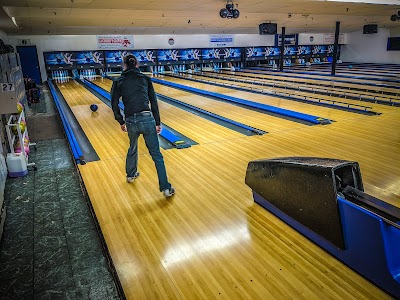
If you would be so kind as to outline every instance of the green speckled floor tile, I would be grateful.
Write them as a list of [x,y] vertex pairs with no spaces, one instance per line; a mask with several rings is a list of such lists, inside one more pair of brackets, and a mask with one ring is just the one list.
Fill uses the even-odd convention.
[[47,235],[35,237],[34,242],[34,253],[36,253],[44,251],[48,251],[56,249],[67,246],[66,238],[64,233],[62,232],[58,232],[60,233],[54,233],[51,235]]
[[16,278],[22,276],[28,275],[33,276],[33,257],[29,256],[25,256],[17,259],[12,259],[0,262],[0,280],[6,279],[9,278]]
[[77,294],[75,291],[71,291],[67,288],[60,287],[54,289],[45,291],[34,295],[34,299],[37,300],[78,300],[76,299],[84,300],[81,298],[77,298]]
[[28,299],[32,299],[33,291],[33,279],[32,274],[25,274],[16,278],[4,279],[0,280],[0,295],[6,299]]
[[62,218],[60,205],[61,204],[57,201],[53,202],[39,202],[34,204],[34,217],[35,223],[41,223],[46,222],[50,220],[58,220]]

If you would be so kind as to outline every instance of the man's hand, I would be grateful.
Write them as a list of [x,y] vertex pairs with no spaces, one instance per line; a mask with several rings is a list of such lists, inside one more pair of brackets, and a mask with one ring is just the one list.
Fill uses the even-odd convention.
[[121,130],[125,132],[129,131],[127,129],[127,128],[126,124],[122,124],[124,125],[121,125]]
[[157,135],[158,133],[159,135],[162,129],[162,126],[160,125],[156,126]]

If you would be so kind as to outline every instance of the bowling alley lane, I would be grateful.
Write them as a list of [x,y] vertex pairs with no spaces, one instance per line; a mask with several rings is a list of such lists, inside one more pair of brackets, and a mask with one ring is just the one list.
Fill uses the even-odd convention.
[[[212,143],[219,141],[243,137],[244,135],[196,115],[176,107],[168,103],[162,101],[158,101],[161,118],[161,122],[172,128],[180,133],[201,144]],[[112,81],[102,78],[98,78],[92,82],[108,91],[111,90]]]
[[[243,91],[232,89],[228,87],[222,87],[200,82],[195,82],[168,76],[162,78],[167,81],[189,86],[234,97],[242,99],[265,104],[302,113],[308,114],[337,121],[354,118],[359,118],[360,114],[355,113],[338,109],[334,109],[330,107],[326,107],[304,103],[277,97]],[[215,79],[210,79],[213,81],[226,83],[226,81]],[[295,96],[297,91],[292,91]],[[248,87],[251,87],[251,84],[247,84]]]
[[340,86],[346,89],[353,88],[351,87],[372,90],[380,92],[391,92],[398,93],[398,85],[400,88],[400,84],[396,84],[390,83],[388,84],[395,86],[395,88],[376,85],[377,84],[382,84],[382,82],[375,82],[373,81],[369,82],[361,79],[341,78],[320,75],[320,76],[312,74],[297,74],[293,72],[283,73],[281,76],[280,73],[253,69],[248,69],[249,72],[243,71],[234,72],[239,75],[252,76],[269,78],[271,79],[275,78],[283,80],[298,81],[306,81],[313,84],[317,85],[321,83],[330,83],[336,86]]
[[[275,77],[269,78],[264,77],[263,79],[235,74],[225,72],[220,73],[204,73],[204,79],[213,81],[214,79],[207,76],[208,75],[218,77],[225,80],[225,84],[231,80],[233,85],[246,86],[246,84],[238,82],[233,82],[236,80],[243,80],[250,84],[253,82],[274,85],[274,87],[258,85],[250,85],[251,88],[259,88],[265,90],[282,90],[286,93],[300,94],[297,87],[301,87],[314,97],[325,97],[318,94],[318,91],[322,91],[324,93],[335,93],[343,96],[336,98],[337,101],[346,102],[354,104],[369,106],[377,110],[382,107],[380,104],[376,104],[372,102],[358,100],[359,97],[388,101],[399,102],[400,104],[400,93],[398,96],[392,95],[386,95],[376,92],[345,89],[338,87],[314,86],[310,86],[307,80],[291,82],[285,81],[276,81]],[[349,96],[356,97],[357,100],[348,99]],[[317,91],[314,95],[312,91]],[[195,76],[191,75],[196,79],[197,75]],[[286,86],[289,89],[285,89]]]
[[[57,83],[57,85],[83,130],[101,160],[119,157],[125,157],[127,149],[129,146],[129,141],[126,133],[122,132],[119,125],[115,120],[111,109],[76,81],[72,80],[64,83]],[[146,147],[142,138],[139,139],[139,153],[147,152]],[[89,109],[91,104],[97,104],[98,108],[97,112],[93,112]]]
[[[188,92],[154,83],[153,85],[156,92],[161,94],[198,107],[238,122],[269,132],[274,132],[290,130],[297,128],[308,127],[306,125],[281,118],[277,116],[273,116],[244,108],[228,103],[215,100]],[[110,89],[112,83],[110,80],[104,79],[101,84],[99,81],[96,82],[100,84],[106,89]]]
[[[301,155],[307,155],[312,152],[317,156],[328,157],[335,151],[334,157],[361,160],[361,166],[366,172],[366,183],[368,187],[374,180],[380,180],[375,172],[378,168],[388,180],[389,173],[396,169],[392,161],[388,164],[381,155],[369,153],[381,143],[382,137],[354,139],[360,148],[359,152],[351,151],[350,144],[337,147],[354,127],[350,120],[327,127],[308,127],[300,131],[289,131],[278,134],[224,141],[218,143],[202,145],[178,151],[165,151],[164,155],[169,175],[178,192],[172,201],[166,201],[157,190],[156,175],[150,156],[143,156],[140,160],[142,175],[134,185],[127,185],[123,180],[124,158],[91,163],[79,167],[85,181],[89,182],[88,192],[94,204],[103,232],[126,294],[131,298],[139,297],[156,298],[161,295],[173,299],[179,298],[190,299],[194,292],[207,299],[220,294],[223,299],[234,299],[246,296],[250,299],[281,298],[318,299],[322,288],[329,299],[345,298],[350,294],[356,298],[389,299],[387,295],[282,222],[253,203],[250,189],[244,183],[245,169],[249,160],[261,157],[288,156],[295,151]],[[372,161],[380,166],[369,170]],[[393,144],[388,151],[395,149]]]

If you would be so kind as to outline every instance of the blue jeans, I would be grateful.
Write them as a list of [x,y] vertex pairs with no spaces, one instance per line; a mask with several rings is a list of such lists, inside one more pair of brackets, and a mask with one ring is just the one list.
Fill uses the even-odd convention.
[[138,153],[138,138],[142,133],[146,144],[146,145],[153,160],[157,171],[159,182],[159,187],[161,191],[171,188],[171,184],[168,182],[166,170],[163,157],[160,151],[158,136],[156,129],[156,124],[151,112],[143,112],[135,114],[132,116],[127,117],[125,121],[127,126],[130,143],[126,159],[126,169],[127,177],[133,177],[137,171]]

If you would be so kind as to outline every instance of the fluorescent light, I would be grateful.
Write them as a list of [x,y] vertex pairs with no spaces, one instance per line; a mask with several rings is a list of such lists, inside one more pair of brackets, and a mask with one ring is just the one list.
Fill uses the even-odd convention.
[[15,17],[13,17],[11,18],[16,27],[19,28],[16,22],[16,21]]
[[400,5],[400,0],[321,0],[324,1],[338,2],[349,3],[358,3],[371,4],[375,4],[392,5]]

